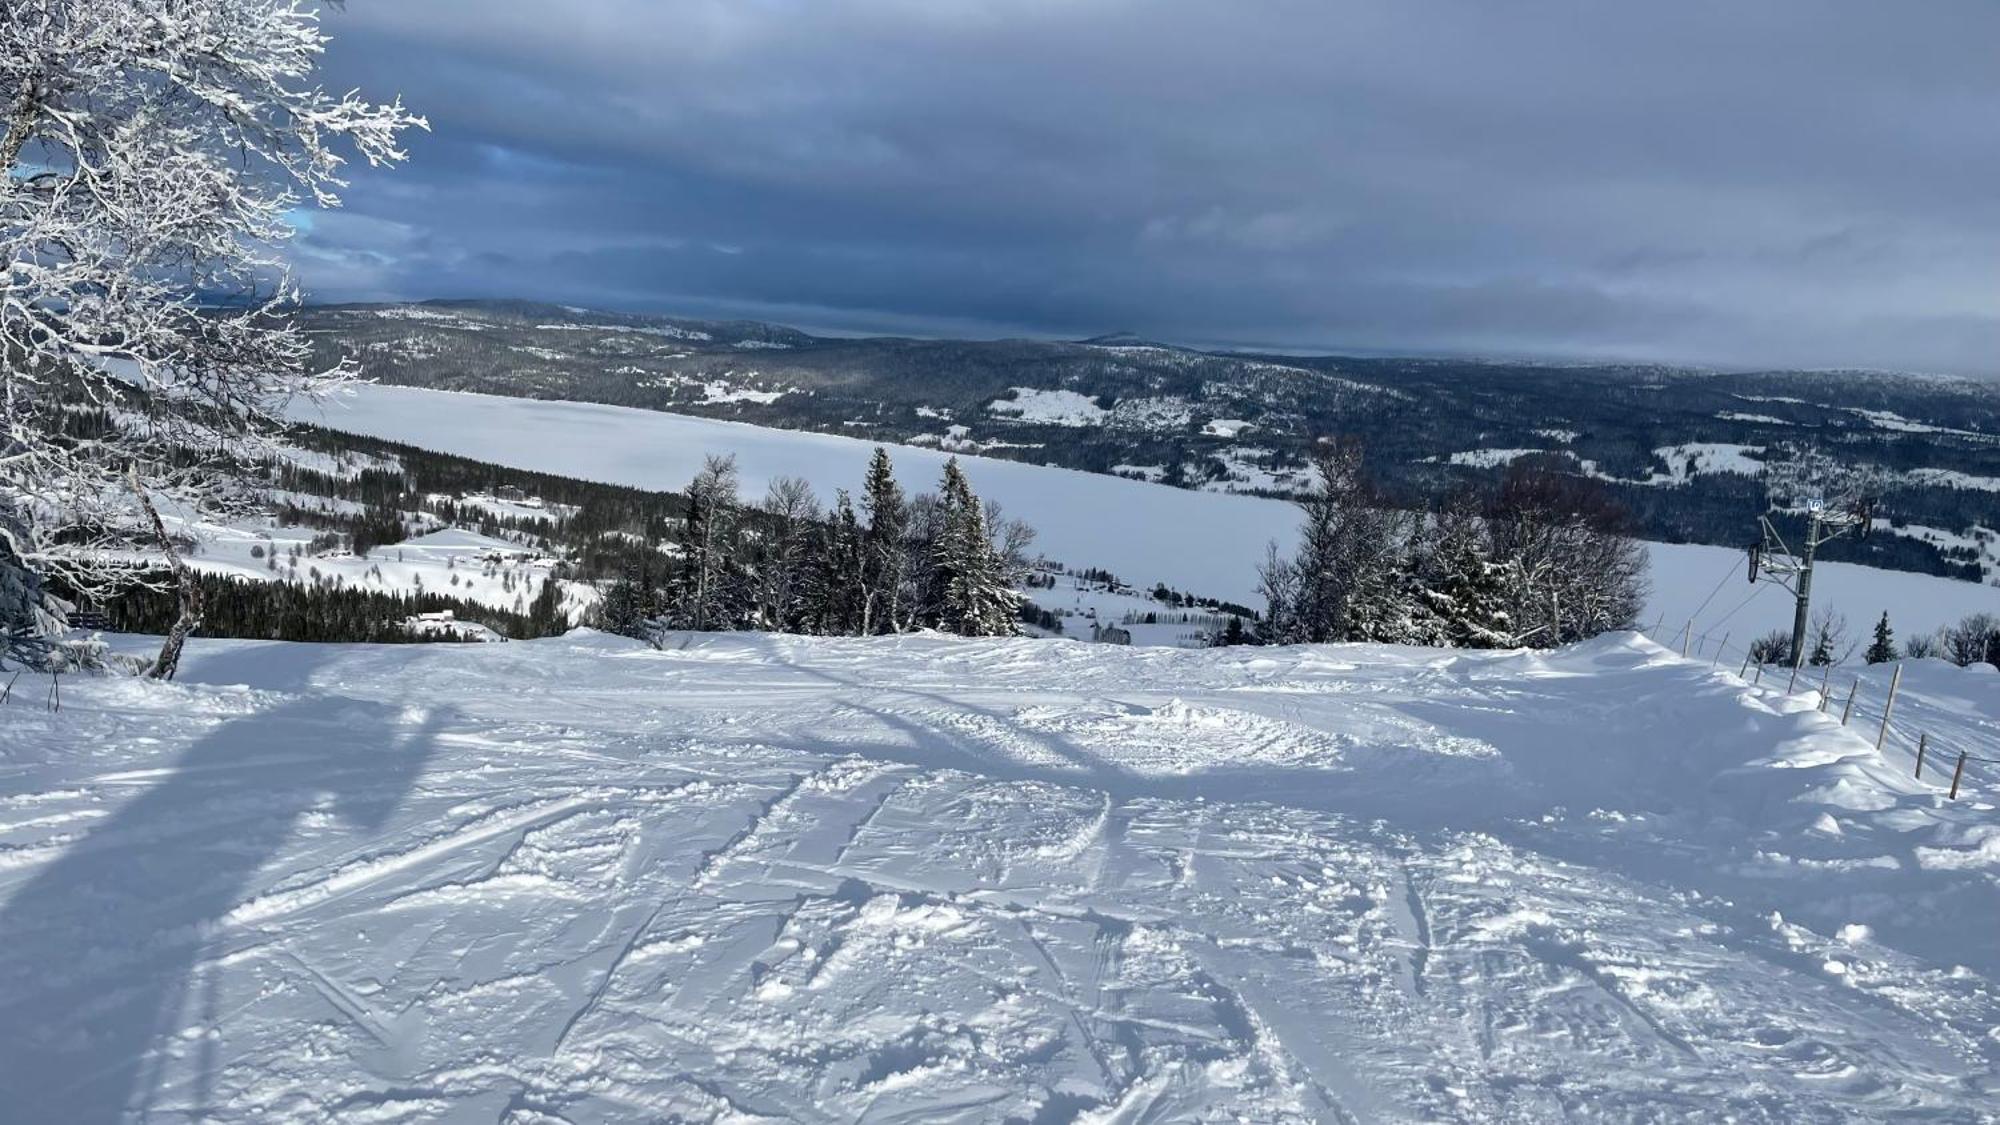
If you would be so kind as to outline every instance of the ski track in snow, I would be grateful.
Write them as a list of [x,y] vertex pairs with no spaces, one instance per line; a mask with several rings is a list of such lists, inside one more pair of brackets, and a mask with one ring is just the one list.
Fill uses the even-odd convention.
[[[2000,1098],[1999,775],[1950,804],[1898,740],[1876,755],[1869,710],[1847,731],[1806,692],[1790,698],[1627,635],[1554,654],[1454,653],[1355,646],[1186,652],[1042,642],[708,636],[660,653],[587,632],[509,646],[325,646],[196,641],[179,684],[75,680],[62,713],[0,708],[0,1091],[7,1121],[596,1121],[650,1120],[1397,1121],[1993,1119]],[[2000,727],[1999,678],[1925,662],[1910,666],[1898,715],[1950,746],[1991,745]]]

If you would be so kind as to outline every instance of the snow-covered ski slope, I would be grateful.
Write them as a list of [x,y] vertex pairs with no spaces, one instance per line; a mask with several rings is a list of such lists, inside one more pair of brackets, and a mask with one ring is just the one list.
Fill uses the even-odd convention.
[[[504,646],[338,646],[196,641],[179,683],[70,678],[54,716],[26,680],[0,714],[0,1119],[86,1124],[132,1111],[158,1121],[1113,1121],[1992,1120],[2000,1103],[2000,777],[1982,773],[1955,804],[1896,747],[1880,756],[1857,728],[1627,634],[1544,656],[1364,647],[1174,651],[1053,642],[695,636],[665,652],[588,633]],[[1921,662],[1905,674],[1902,723],[1990,745],[2000,717],[2000,675]]]
[[[774,476],[802,476],[828,497],[836,487],[858,488],[873,442],[621,407],[365,385],[330,406],[300,416],[331,427],[519,468],[642,488],[669,490],[683,487],[709,454],[736,454],[747,494],[758,497]],[[1298,509],[1280,500],[1178,489],[1122,478],[961,454],[960,460],[978,492],[1037,527],[1037,550],[1068,565],[1104,567],[1144,589],[1161,582],[1186,591],[1257,606],[1256,569],[1269,541],[1294,542]],[[1652,597],[1643,621],[1676,636],[1692,617],[1695,634],[1732,635],[1736,644],[1760,631],[1791,625],[1789,602],[1775,586],[1754,592],[1745,584],[1743,552],[1717,547],[1653,544]],[[1886,610],[1903,636],[1929,631],[1975,611],[2000,613],[2000,587],[1828,562],[1815,575],[1818,603],[1842,610],[1858,634]],[[905,486],[914,491],[933,488],[950,453],[899,445],[893,454]]]

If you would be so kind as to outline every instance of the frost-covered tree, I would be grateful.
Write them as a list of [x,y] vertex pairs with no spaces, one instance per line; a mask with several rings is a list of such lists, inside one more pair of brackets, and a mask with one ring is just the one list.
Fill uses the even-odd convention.
[[820,504],[809,483],[796,477],[779,477],[770,482],[762,507],[764,534],[758,572],[758,617],[761,628],[790,632],[803,628],[809,585],[809,562],[821,517]]
[[939,533],[933,546],[933,580],[936,584],[935,626],[965,636],[1003,636],[1018,633],[1017,615],[1020,598],[1013,588],[992,538],[983,505],[972,490],[955,457],[947,462],[938,497]]
[[739,588],[740,514],[738,510],[738,473],[733,456],[710,456],[685,490],[686,503],[680,538],[681,559],[672,590],[669,615],[676,627],[702,631],[734,628]]
[[863,595],[861,632],[872,633],[900,631],[903,623],[899,612],[905,567],[904,541],[907,518],[906,504],[887,451],[878,445],[873,452],[862,491],[862,508],[867,520],[863,540]]
[[1363,517],[1371,502],[1362,468],[1360,444],[1344,440],[1321,443],[1313,458],[1317,478],[1315,488],[1300,502],[1305,514],[1295,564],[1297,587],[1291,612],[1298,641],[1313,643],[1348,639],[1350,608],[1364,562],[1375,546],[1363,541],[1369,533]]
[[1492,648],[1508,646],[1513,638],[1507,605],[1509,569],[1493,559],[1487,526],[1470,497],[1457,497],[1432,516],[1412,564],[1414,599],[1422,620],[1436,635],[1427,642],[1447,647]]
[[[0,501],[14,517],[0,524],[10,590],[29,589],[21,570],[95,600],[134,578],[109,550],[150,540],[170,554],[156,510],[201,511],[233,498],[218,482],[254,456],[290,400],[323,394],[351,375],[349,369],[311,370],[307,340],[283,318],[297,297],[278,257],[296,208],[336,206],[347,150],[374,166],[402,161],[399,134],[422,121],[395,103],[379,104],[322,90],[311,81],[326,44],[316,5],[302,0],[9,0],[0,6],[0,395]],[[153,674],[171,677],[174,651],[199,618],[189,582],[180,581],[184,608]],[[36,585],[33,610],[40,632],[62,627],[65,606]],[[90,435],[71,433],[63,418],[80,407],[101,410],[109,423]],[[6,629],[24,624],[12,609]]]
[[1304,636],[1296,612],[1299,584],[1299,572],[1294,560],[1285,556],[1276,541],[1267,543],[1265,561],[1258,567],[1258,589],[1266,604],[1260,637],[1265,643],[1276,644],[1304,643]]
[[1648,557],[1645,548],[1628,535],[1626,513],[1594,482],[1518,463],[1503,481],[1489,506],[1488,521],[1494,560],[1510,570],[1508,616],[1517,638],[1538,647],[1554,647],[1632,625],[1646,598]]
[[1898,652],[1888,614],[1885,610],[1874,627],[1872,640],[1864,655],[1867,664],[1878,664],[1892,662],[1898,659]]
[[[1280,643],[1315,643],[1364,639],[1388,642],[1411,642],[1406,583],[1401,571],[1410,523],[1407,515],[1379,504],[1364,474],[1360,443],[1347,438],[1322,442],[1314,452],[1315,487],[1299,501],[1304,514],[1296,556],[1283,568],[1266,564],[1262,578],[1267,599],[1267,633]],[[1271,597],[1280,593],[1284,605]]]

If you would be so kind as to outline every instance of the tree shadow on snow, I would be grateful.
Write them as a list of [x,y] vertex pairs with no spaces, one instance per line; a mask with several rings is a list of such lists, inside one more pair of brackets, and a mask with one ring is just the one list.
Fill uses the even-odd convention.
[[[364,833],[380,828],[422,772],[447,711],[431,708],[420,718],[394,705],[316,694],[226,721],[153,778],[142,766],[94,779],[103,786],[148,785],[0,905],[0,1119],[92,1125],[146,1110],[158,1056],[176,1050],[196,1055],[199,1088],[186,1092],[197,1116],[215,1078],[216,972],[196,973],[230,934],[220,923],[254,890],[258,872],[282,850],[308,816],[333,816],[336,831]],[[308,684],[317,649],[287,645],[282,655],[288,683]]]

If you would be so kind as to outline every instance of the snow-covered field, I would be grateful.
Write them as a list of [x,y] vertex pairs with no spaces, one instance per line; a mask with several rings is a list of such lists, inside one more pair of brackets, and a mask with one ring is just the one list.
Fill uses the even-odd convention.
[[[312,551],[315,530],[307,526],[282,526],[274,519],[232,522],[197,521],[175,516],[169,522],[196,539],[197,545],[187,559],[195,569],[255,581],[284,581],[345,587],[391,594],[435,593],[513,612],[524,612],[551,578],[554,559],[537,550],[461,528],[444,526],[359,556],[346,551]],[[564,582],[561,586],[563,608],[572,620],[580,619],[599,598],[598,590],[584,583]],[[302,494],[291,498],[302,507],[361,506]],[[547,519],[547,511],[506,504],[514,513]],[[504,502],[481,498],[468,502],[471,507],[495,511]]]
[[[859,484],[872,444],[863,440],[609,406],[370,386],[307,421],[520,468],[663,491],[684,486],[709,453],[736,453],[748,494],[758,496],[774,476],[804,476],[824,495]],[[1038,528],[1037,550],[1068,565],[1104,567],[1143,589],[1160,582],[1186,591],[1258,606],[1254,575],[1268,541],[1293,542],[1299,517],[1294,505],[1257,497],[1182,490],[1135,480],[974,456],[960,457],[976,490]],[[1744,569],[1743,553],[1717,547],[1653,544],[1652,597],[1643,622],[1675,637],[1692,617],[1696,632],[1743,638],[1791,623],[1783,592],[1768,586],[1756,593],[1728,571]],[[1887,610],[1902,635],[1929,631],[1974,611],[2000,613],[2000,588],[1842,564],[1824,564],[1815,580],[1820,602],[1844,612],[1858,632]],[[949,452],[901,445],[892,451],[904,482],[912,491],[932,488]]]
[[[331,646],[195,641],[180,683],[70,678],[57,715],[23,682],[0,717],[0,1116],[10,1121],[340,1122],[734,1120],[1724,1121],[1991,1120],[2000,1099],[2000,777],[1981,772],[1958,803],[1832,717],[1626,635],[1548,656],[1351,647],[1186,652],[1045,642],[695,636],[666,652],[584,633],[508,646]],[[1924,663],[1909,668],[1899,716],[1953,748],[1994,743],[2000,675]],[[1871,686],[1856,728],[1872,731]]]

